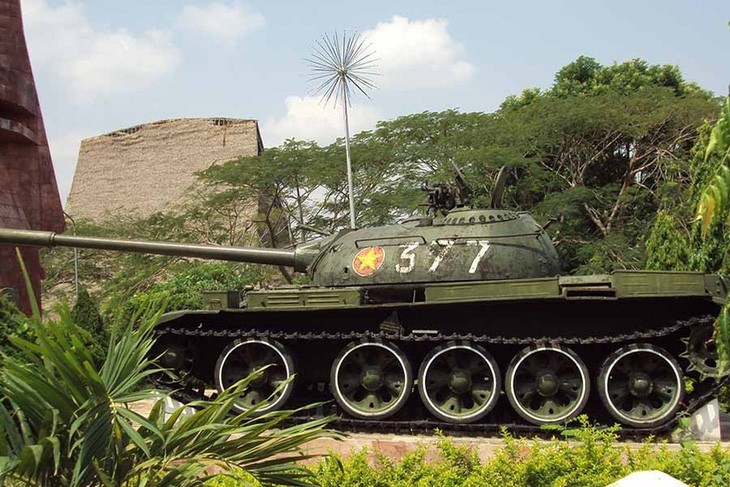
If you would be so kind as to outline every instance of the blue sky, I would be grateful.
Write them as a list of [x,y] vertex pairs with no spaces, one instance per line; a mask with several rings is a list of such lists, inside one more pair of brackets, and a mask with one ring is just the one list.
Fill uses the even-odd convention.
[[351,113],[354,131],[371,128],[376,121],[427,110],[493,111],[506,96],[529,87],[549,87],[557,70],[580,55],[590,55],[605,64],[641,57],[651,63],[679,65],[686,78],[722,95],[730,82],[730,32],[727,27],[730,12],[728,0],[600,1],[577,0],[529,1],[371,1],[367,2],[226,0],[214,1],[133,0],[113,1],[21,0],[29,49],[62,198],[69,192],[80,139],[129,126],[165,118],[222,116],[259,119],[265,146],[272,147],[287,138],[305,138],[328,144],[341,134],[340,111],[324,107],[311,92],[306,61],[320,35],[336,31],[359,32],[368,38],[379,61],[377,87],[369,99],[357,96]]

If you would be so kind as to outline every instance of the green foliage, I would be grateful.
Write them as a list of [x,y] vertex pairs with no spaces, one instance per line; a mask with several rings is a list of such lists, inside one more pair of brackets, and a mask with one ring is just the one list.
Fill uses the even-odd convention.
[[659,211],[646,243],[647,255],[646,268],[660,270],[690,270],[690,251],[687,238],[682,232],[678,230],[679,223],[674,215],[666,211]]
[[218,262],[194,262],[183,267],[168,280],[151,285],[148,289],[132,296],[127,303],[128,312],[145,306],[149,303],[162,301],[166,302],[165,311],[188,309],[200,309],[203,304],[201,291],[216,291],[239,290],[260,280],[262,275],[260,268],[236,263]]
[[494,459],[486,464],[479,470],[478,477],[471,485],[540,486],[600,486],[607,485],[631,472],[623,462],[624,448],[615,446],[616,435],[614,429],[602,430],[588,424],[586,420],[582,419],[582,427],[570,431],[571,442],[555,440],[546,444],[538,441],[517,440],[508,434],[504,434],[505,447],[497,453]]
[[[335,456],[327,458],[312,468],[317,483],[325,487],[356,486],[375,486],[379,487],[392,486],[405,487],[409,486],[456,485],[465,485],[475,474],[480,462],[476,453],[469,446],[457,445],[443,437],[437,444],[438,457],[434,460],[427,460],[428,449],[421,444],[406,454],[403,458],[396,462],[378,451],[370,452],[364,448],[345,459]],[[369,461],[372,455],[374,462]]]
[[730,210],[730,96],[727,96],[723,109],[717,122],[713,127],[704,155],[706,160],[715,155],[719,156],[720,162],[712,179],[706,186],[701,194],[696,216],[701,222],[703,236],[707,235],[715,218],[727,221]]
[[106,326],[101,316],[97,305],[84,287],[80,287],[77,299],[71,311],[71,318],[78,328],[80,328],[79,333],[83,336],[84,342],[91,352],[95,364],[101,364],[107,352],[106,348],[109,340],[109,334]]
[[[660,470],[690,485],[725,486],[730,482],[730,453],[719,445],[705,452],[690,443],[678,450],[648,441],[640,445],[623,445],[616,443],[615,428],[599,429],[582,419],[578,428],[562,431],[570,439],[545,441],[519,439],[503,432],[503,444],[492,457],[483,461],[470,446],[442,437],[432,450],[421,444],[396,461],[379,452],[362,449],[345,457],[334,455],[310,466],[315,483],[324,487],[455,486],[482,487],[492,486],[515,487],[566,486],[589,487],[603,487],[638,470]],[[239,485],[236,480],[219,478],[214,485],[221,487]]]
[[689,96],[698,95],[709,98],[713,95],[694,83],[686,82],[678,67],[670,65],[651,65],[640,58],[604,67],[593,58],[580,55],[576,60],[563,67],[557,72],[553,86],[544,92],[534,89],[525,90],[521,95],[507,97],[501,108],[519,108],[530,103],[541,96],[565,97],[602,95],[611,92],[627,95],[643,90],[659,87],[669,89],[675,96]]
[[687,178],[676,188],[677,198],[665,201],[664,208],[657,217],[647,239],[647,268],[675,270],[685,270],[726,273],[730,272],[730,242],[728,235],[728,227],[724,219],[712,218],[706,228],[699,220],[692,221],[693,215],[701,203],[706,187],[711,184],[721,160],[713,153],[706,157],[712,126],[705,122],[699,129],[699,135],[691,151],[687,167]]
[[[730,107],[730,97],[727,97],[717,122],[711,128],[706,122],[699,130],[700,135],[693,149],[690,167],[692,182],[687,191],[688,197],[671,210],[676,214],[682,216],[695,212],[695,220],[692,225],[682,226],[680,219],[667,213],[659,214],[647,242],[647,267],[683,270],[693,270],[726,274],[730,271],[730,191]],[[715,324],[715,336],[721,369],[727,370],[730,363],[730,305],[726,304]]]
[[19,356],[18,350],[11,343],[12,338],[16,337],[31,341],[35,340],[34,332],[27,317],[20,311],[12,300],[9,294],[0,289],[0,363],[5,356]]
[[281,423],[296,411],[276,411],[257,416],[255,408],[232,417],[233,405],[255,374],[219,395],[214,401],[191,405],[198,408],[191,416],[182,416],[183,408],[165,419],[163,399],[157,400],[147,418],[129,409],[126,404],[153,397],[154,392],[144,380],[156,371],[148,357],[154,342],[152,331],[162,311],[160,307],[151,306],[133,317],[120,334],[111,338],[108,354],[100,368],[95,368],[95,360],[68,308],[61,307],[59,320],[42,324],[37,313],[31,323],[39,339],[36,344],[16,337],[11,340],[22,354],[22,359],[7,358],[0,374],[0,485],[7,481],[33,485],[91,486],[181,486],[198,485],[220,473],[234,475],[243,471],[264,485],[309,485],[310,474],[296,465],[296,461],[309,457],[298,453],[299,446],[325,433],[323,429],[330,417],[290,427],[282,427]]

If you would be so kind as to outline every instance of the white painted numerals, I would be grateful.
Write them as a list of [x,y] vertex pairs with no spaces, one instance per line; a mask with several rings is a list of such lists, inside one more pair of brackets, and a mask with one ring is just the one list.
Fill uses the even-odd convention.
[[435,272],[455,242],[452,240],[439,240],[437,242],[440,249],[429,268],[429,272]]
[[403,249],[399,259],[398,263],[396,263],[395,270],[400,273],[404,274],[412,272],[415,267],[415,254],[412,252],[419,246],[419,242],[407,244],[399,246]]
[[[399,273],[403,274],[407,274],[411,272],[415,269],[416,261],[416,256],[415,252],[420,245],[418,242],[400,245],[402,250],[398,261],[395,266],[395,270]],[[490,247],[490,243],[485,240],[468,240],[462,243],[469,247],[478,247],[477,253],[472,261],[468,271],[470,274],[474,274],[478,269],[480,264],[486,255]],[[441,239],[432,244],[440,247],[427,271],[431,272],[435,272],[439,267],[456,242],[452,240]]]
[[481,261],[484,257],[489,249],[490,245],[488,241],[469,241],[468,244],[474,244],[480,247],[478,252],[471,264],[468,272],[472,274],[476,272]]

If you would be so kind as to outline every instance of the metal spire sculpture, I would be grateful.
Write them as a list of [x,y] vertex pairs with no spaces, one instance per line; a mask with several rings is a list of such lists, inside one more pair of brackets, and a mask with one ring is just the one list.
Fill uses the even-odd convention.
[[332,100],[335,106],[338,102],[342,104],[345,130],[345,140],[350,217],[350,224],[352,228],[356,228],[356,215],[354,205],[353,183],[350,146],[348,107],[351,103],[351,99],[354,92],[359,92],[369,98],[366,90],[377,87],[370,79],[377,74],[372,70],[375,66],[374,53],[370,50],[370,46],[357,32],[349,36],[344,32],[341,37],[336,33],[332,35],[325,34],[317,41],[313,55],[307,61],[312,72],[311,81],[318,83],[313,92],[322,94],[322,100],[326,106]]

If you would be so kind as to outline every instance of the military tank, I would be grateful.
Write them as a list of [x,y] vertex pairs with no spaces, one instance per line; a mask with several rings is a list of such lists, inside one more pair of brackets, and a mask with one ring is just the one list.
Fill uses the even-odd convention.
[[227,247],[72,236],[40,231],[0,229],[0,242],[18,245],[61,246],[184,256],[290,267],[309,275],[312,284],[204,292],[205,309],[170,312],[162,316],[156,330],[161,364],[178,372],[177,391],[202,395],[230,386],[254,370],[265,370],[239,398],[236,407],[241,411],[257,406],[260,412],[324,401],[342,417],[341,424],[364,428],[412,430],[417,427],[482,431],[507,424],[535,428],[547,424],[565,424],[582,413],[606,424],[617,422],[626,428],[654,434],[671,426],[681,412],[690,412],[707,402],[722,381],[713,340],[713,322],[726,298],[729,280],[724,276],[690,272],[620,270],[607,275],[561,276],[559,259],[550,237],[529,213],[500,208],[505,177],[499,178],[487,208],[473,208],[465,185],[428,187],[428,211],[396,225],[346,230],[287,249]]

